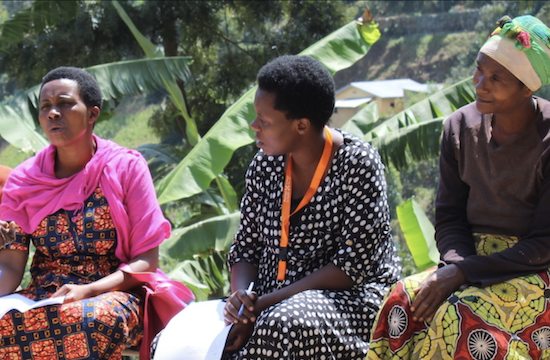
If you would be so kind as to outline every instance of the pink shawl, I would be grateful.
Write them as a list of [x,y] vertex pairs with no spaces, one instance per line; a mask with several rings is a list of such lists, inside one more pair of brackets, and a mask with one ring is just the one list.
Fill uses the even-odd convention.
[[31,234],[45,217],[61,209],[81,211],[85,201],[99,185],[109,204],[112,218],[118,233],[118,243],[115,254],[124,264],[138,255],[159,245],[164,239],[169,237],[171,229],[169,222],[165,219],[158,204],[151,176],[145,160],[139,152],[122,147],[111,141],[102,139],[94,135],[97,146],[95,154],[82,171],[68,178],[59,179],[55,177],[54,168],[56,148],[51,145],[42,150],[35,156],[25,161],[13,170],[4,186],[0,211],[3,220],[16,222],[24,232]]

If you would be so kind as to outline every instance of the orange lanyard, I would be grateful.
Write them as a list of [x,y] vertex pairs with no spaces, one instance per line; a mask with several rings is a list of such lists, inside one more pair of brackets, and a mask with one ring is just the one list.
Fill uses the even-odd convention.
[[281,238],[279,250],[279,259],[277,277],[277,281],[284,281],[286,276],[287,254],[287,249],[289,236],[290,218],[293,215],[308,203],[316,192],[323,178],[331,156],[333,142],[330,130],[325,125],[325,142],[323,152],[321,158],[318,163],[313,177],[306,193],[299,204],[294,211],[290,213],[292,186],[292,155],[289,154],[285,176],[285,180],[283,192],[282,213],[282,221]]

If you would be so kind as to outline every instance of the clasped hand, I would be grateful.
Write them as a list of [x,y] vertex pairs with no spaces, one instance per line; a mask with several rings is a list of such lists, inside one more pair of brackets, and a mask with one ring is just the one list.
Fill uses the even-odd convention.
[[411,306],[414,321],[432,321],[433,317],[440,306],[454,291],[458,290],[460,286],[464,284],[467,280],[458,266],[452,264],[441,268],[431,274],[420,284],[418,288],[414,290],[417,295]]
[[[256,315],[254,312],[254,306],[259,297],[254,291],[247,295],[246,291],[241,289],[231,294],[227,300],[223,313],[227,324],[233,324],[233,326],[229,333],[225,349],[227,351],[236,351],[243,347],[248,340],[253,331],[254,322],[256,321]],[[238,315],[240,308],[243,303],[244,305],[244,310],[240,317]]]

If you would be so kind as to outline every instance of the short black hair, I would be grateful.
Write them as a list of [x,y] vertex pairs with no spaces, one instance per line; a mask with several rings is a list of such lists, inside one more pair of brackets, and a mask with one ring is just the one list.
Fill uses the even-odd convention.
[[289,120],[308,118],[317,129],[322,129],[328,122],[333,112],[335,100],[334,95],[334,81],[330,73],[320,62],[309,56],[285,55],[273,60],[261,68],[257,77],[258,86],[262,90],[275,94],[275,110],[284,112]]
[[74,67],[66,67],[62,66],[54,69],[50,71],[43,77],[40,92],[45,84],[54,80],[65,79],[74,80],[78,85],[79,91],[83,101],[87,107],[92,107],[96,106],[101,110],[102,100],[102,94],[98,83],[94,77],[86,71],[80,68]]

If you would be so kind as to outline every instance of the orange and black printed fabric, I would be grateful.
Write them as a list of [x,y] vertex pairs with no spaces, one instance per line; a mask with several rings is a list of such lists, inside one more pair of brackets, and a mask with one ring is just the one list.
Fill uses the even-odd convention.
[[[91,359],[122,359],[121,351],[127,347],[139,345],[142,336],[143,298],[140,293],[114,291],[73,303],[37,308],[23,313],[13,310],[0,319],[0,359],[18,360]],[[31,241],[36,249],[31,268],[31,280],[28,286],[19,293],[34,300],[50,297],[63,284],[87,284],[115,272],[121,263],[114,254],[116,247],[116,230],[110,215],[110,208],[99,187],[85,202],[82,210],[73,212],[61,210],[45,218],[32,234],[24,234],[18,229],[16,241],[9,245],[10,249],[28,251]]]
[[142,333],[140,318],[143,309],[142,300],[136,295],[124,292],[110,292],[92,298],[67,304],[47,306],[30,310],[24,313],[13,311],[6,314],[0,321],[0,359],[8,360],[37,359],[45,360],[66,359],[70,360],[83,359],[121,359],[123,350],[127,347],[137,345],[141,339]]

